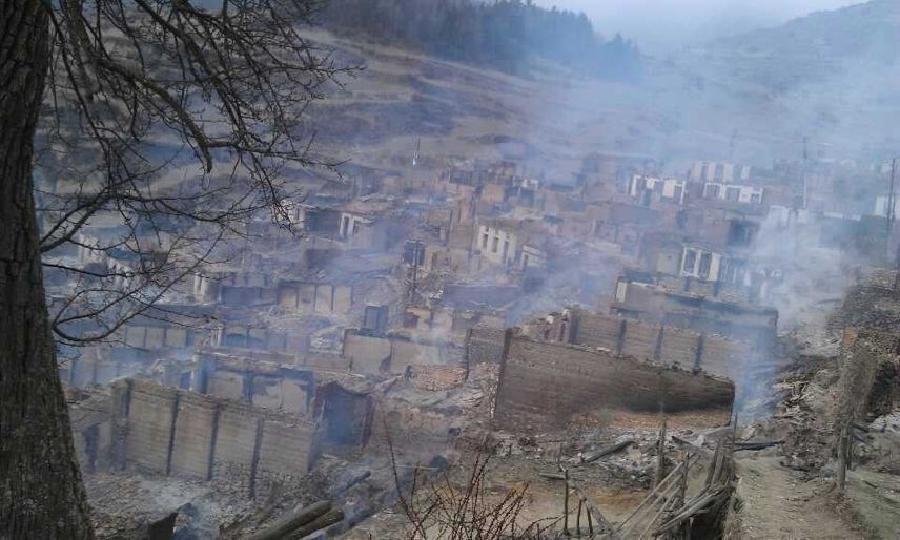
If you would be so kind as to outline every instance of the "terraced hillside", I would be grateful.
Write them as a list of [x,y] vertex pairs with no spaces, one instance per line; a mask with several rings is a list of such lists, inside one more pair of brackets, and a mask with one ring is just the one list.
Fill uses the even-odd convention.
[[559,180],[570,177],[586,154],[592,151],[650,156],[673,164],[684,158],[733,159],[767,165],[777,159],[800,159],[805,137],[814,153],[827,158],[877,157],[900,144],[894,126],[900,122],[900,104],[896,98],[900,85],[900,43],[900,4],[890,0],[878,1],[806,17],[783,25],[672,54],[666,58],[647,58],[644,79],[635,83],[601,81],[559,66],[546,65],[528,79],[438,60],[381,44],[337,38],[319,30],[310,35],[335,50],[339,61],[366,67],[327,105],[314,110],[318,140],[335,156],[366,165],[402,166],[411,160],[420,137],[424,165],[440,167],[450,159],[514,159]]

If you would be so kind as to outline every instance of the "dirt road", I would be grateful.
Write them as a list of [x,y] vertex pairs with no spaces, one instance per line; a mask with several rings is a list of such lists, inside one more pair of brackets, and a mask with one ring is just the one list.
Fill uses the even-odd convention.
[[781,466],[776,456],[737,455],[737,470],[739,477],[737,495],[741,502],[740,510],[737,515],[740,523],[739,538],[766,539],[841,539],[861,539],[865,537],[843,520],[827,499],[828,484],[822,481],[804,482],[796,472]]

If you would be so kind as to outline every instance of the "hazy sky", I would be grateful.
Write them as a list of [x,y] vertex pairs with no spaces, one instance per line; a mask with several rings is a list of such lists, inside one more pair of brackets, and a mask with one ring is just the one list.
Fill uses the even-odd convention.
[[790,19],[816,11],[830,9],[863,2],[861,0],[535,0],[540,4],[585,12],[592,18],[598,31],[606,35],[618,32],[637,40],[642,47],[654,53],[664,53],[667,48],[717,37],[742,32],[758,27],[775,25]]

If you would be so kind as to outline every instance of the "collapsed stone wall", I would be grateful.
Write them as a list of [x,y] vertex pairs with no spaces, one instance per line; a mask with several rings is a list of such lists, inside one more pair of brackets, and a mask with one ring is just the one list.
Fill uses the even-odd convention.
[[900,335],[894,331],[885,331],[870,329],[846,328],[842,338],[841,375],[838,385],[838,399],[837,414],[860,419],[867,413],[873,416],[879,416],[893,412],[900,403]]
[[469,371],[467,367],[445,366],[419,366],[411,368],[407,374],[407,380],[410,385],[418,390],[432,392],[445,391],[460,387],[465,383],[468,377]]
[[560,429],[576,414],[595,412],[603,409],[642,412],[654,412],[662,409],[669,412],[716,410],[730,410],[734,402],[735,388],[732,382],[725,379],[652,365],[630,357],[617,356],[609,352],[561,344],[536,341],[510,331],[507,335],[504,356],[501,364],[494,416],[495,426],[513,430]]
[[244,403],[220,399],[137,380],[122,380],[113,384],[108,400],[109,415],[96,415],[92,420],[73,423],[77,440],[85,441],[86,435],[100,425],[100,432],[110,432],[104,444],[80,444],[82,463],[106,463],[108,469],[133,469],[153,474],[182,476],[206,480],[221,479],[238,486],[249,498],[267,494],[274,484],[291,485],[306,475],[318,452],[316,425],[307,419],[253,407]]
[[889,331],[900,327],[900,289],[878,285],[863,284],[849,288],[846,293],[842,305],[830,319],[830,327],[837,332],[848,327],[873,329]]
[[865,286],[878,287],[886,289],[900,289],[900,271],[890,268],[857,267],[852,277],[853,283],[858,286]]

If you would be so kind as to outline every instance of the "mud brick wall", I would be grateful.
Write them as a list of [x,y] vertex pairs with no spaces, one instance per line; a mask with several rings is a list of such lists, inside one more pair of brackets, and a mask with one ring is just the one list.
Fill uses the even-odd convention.
[[734,380],[740,380],[747,366],[755,357],[753,352],[748,344],[731,340],[714,335],[703,336],[700,360],[697,366],[707,372],[729,377]]
[[262,424],[261,438],[257,441],[258,451],[253,490],[257,493],[268,493],[275,482],[287,486],[294,485],[306,475],[313,461],[313,449],[314,435],[309,423],[286,418],[267,417]]
[[351,361],[353,373],[370,374],[380,373],[389,360],[391,353],[391,344],[387,338],[361,335],[349,331],[345,333],[342,355]]
[[673,292],[661,287],[632,282],[627,284],[621,281],[617,285],[617,299],[611,308],[613,312],[635,318],[693,330],[699,332],[720,334],[736,339],[774,343],[778,314],[776,309],[749,305],[734,304],[710,297],[686,293]]
[[277,290],[277,297],[279,306],[292,312],[301,313],[348,314],[352,308],[352,290],[351,286],[325,284],[293,283],[293,284],[281,284]]
[[307,413],[310,400],[311,387],[308,381],[281,376],[271,375],[254,375],[248,380],[251,388],[250,399],[252,405],[263,408],[283,411],[293,414],[303,415]]
[[[133,375],[145,370],[157,359],[155,354],[148,355],[138,351],[130,350],[126,351],[111,349],[97,350],[85,349],[82,355],[69,361],[69,368],[63,376],[63,380],[71,387],[80,388],[86,388],[94,384],[104,385],[120,377]],[[115,352],[120,354],[111,354]]]
[[215,447],[212,457],[211,478],[228,478],[238,485],[249,495],[253,474],[253,462],[256,444],[261,426],[261,419],[254,415],[248,408],[229,408],[221,411],[219,418]]
[[466,359],[469,365],[472,366],[483,363],[499,364],[502,359],[505,336],[505,330],[501,329],[483,326],[477,326],[468,331],[466,342]]
[[334,354],[319,353],[315,354],[305,354],[300,363],[302,367],[314,370],[334,371],[345,372],[350,371],[350,359]]
[[641,359],[656,360],[659,356],[660,334],[661,326],[635,321],[627,321],[624,327],[624,337],[621,349],[621,354]]
[[226,370],[217,370],[207,373],[206,378],[205,393],[219,398],[239,400],[245,398],[244,387],[244,374],[241,372]]
[[619,344],[619,337],[622,330],[623,319],[604,315],[595,314],[579,310],[572,311],[574,322],[574,328],[570,343],[595,348],[602,348],[618,352]]
[[201,396],[182,392],[177,395],[177,402],[178,406],[171,444],[168,472],[173,475],[205,478],[209,475],[210,459],[219,410],[218,404]]
[[[672,365],[677,364],[683,368],[688,368],[695,367],[697,363],[700,350],[700,335],[694,332],[672,327],[663,327],[660,351],[660,361],[668,365]],[[724,375],[721,373],[713,371],[710,372],[719,375]]]
[[408,367],[415,366],[436,366],[445,364],[445,360],[443,352],[439,346],[431,344],[414,342],[401,339],[391,339],[391,356],[389,364],[389,368],[392,373],[403,373]]
[[144,326],[133,324],[126,326],[124,339],[127,346],[138,348],[155,350],[165,348],[186,348],[191,342],[188,331],[184,328],[172,327]]
[[110,451],[119,467],[139,469],[165,475],[174,475],[208,480],[223,479],[241,487],[249,497],[262,496],[276,482],[289,486],[306,475],[318,452],[318,436],[315,424],[301,417],[267,411],[241,402],[231,401],[160,386],[144,381],[127,380],[116,383],[117,389],[112,393],[120,402],[114,424],[120,428],[114,438],[120,442],[111,445]]
[[234,400],[242,400],[254,406],[266,409],[280,410],[293,415],[304,415],[308,413],[314,389],[314,377],[309,370],[290,367],[282,367],[278,363],[241,357],[233,357],[210,354],[203,357],[197,377],[198,381],[194,388],[203,393],[215,397]]
[[357,333],[353,330],[347,330],[344,336],[342,355],[352,361],[352,373],[373,374],[385,372],[394,373],[404,373],[407,368],[415,366],[435,366],[459,364],[463,361],[464,351],[440,342],[417,342],[398,336],[370,336]]
[[[457,412],[416,407],[402,400],[383,399],[376,402],[371,427],[372,431],[366,447],[379,452],[388,453],[392,444],[394,452],[398,457],[414,459],[426,459],[445,452],[449,449],[463,427],[463,420]],[[387,440],[390,436],[390,446]]]
[[669,411],[715,410],[730,409],[734,400],[735,390],[733,382],[724,379],[654,366],[629,357],[618,357],[610,353],[553,343],[539,342],[509,332],[501,369],[494,418],[496,427],[515,430],[562,429],[573,415],[606,409],[645,412],[657,411],[662,401],[663,409]]
[[169,451],[173,433],[173,424],[177,407],[178,390],[142,383],[131,385],[126,408],[128,421],[127,435],[125,439],[125,453],[127,461],[138,468],[159,474],[167,474]]
[[741,376],[749,364],[756,362],[761,357],[750,343],[731,339],[713,334],[704,334],[671,326],[662,326],[620,317],[590,313],[580,310],[573,310],[570,317],[573,330],[569,338],[571,344],[590,348],[604,349],[612,353],[635,357],[640,360],[647,360],[670,366],[676,365],[682,369],[688,370],[697,368],[714,375],[735,378]]

